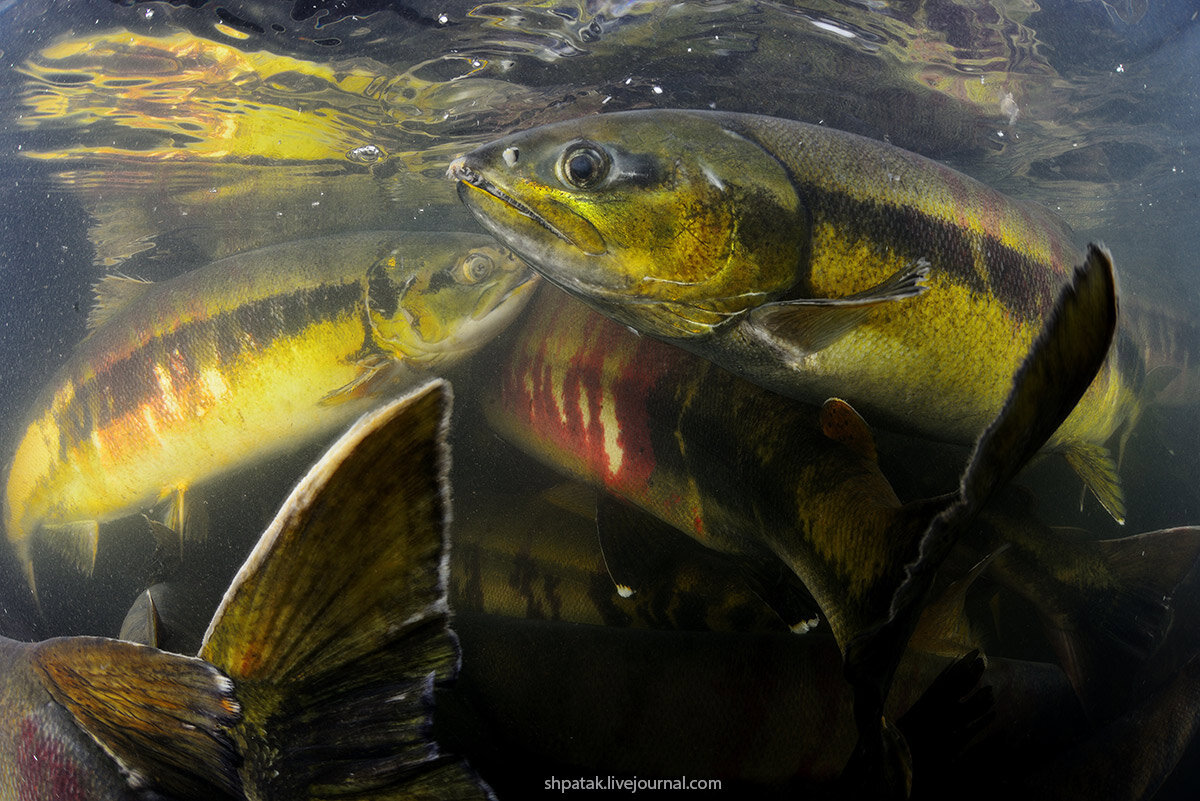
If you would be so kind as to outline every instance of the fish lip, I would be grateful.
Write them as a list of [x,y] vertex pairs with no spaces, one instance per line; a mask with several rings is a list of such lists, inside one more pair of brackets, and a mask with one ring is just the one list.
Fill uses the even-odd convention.
[[579,247],[576,243],[534,210],[502,190],[501,188],[466,163],[466,157],[460,157],[451,162],[447,170],[447,177],[458,182],[459,199],[466,203],[465,189],[469,187],[480,191],[503,203],[517,213],[530,219],[573,247]]
[[511,300],[516,294],[530,291],[536,287],[530,285],[536,283],[541,277],[539,273],[526,266],[525,270],[526,274],[524,278],[507,290],[501,298],[481,317],[472,316],[472,319],[481,320]]

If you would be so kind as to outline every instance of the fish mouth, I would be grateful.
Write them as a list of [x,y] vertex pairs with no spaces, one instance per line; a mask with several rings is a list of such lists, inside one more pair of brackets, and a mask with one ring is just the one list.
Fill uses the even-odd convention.
[[[607,246],[603,237],[592,224],[569,208],[551,199],[547,199],[548,211],[544,214],[521,201],[489,179],[481,171],[467,164],[468,156],[462,156],[451,162],[447,170],[447,177],[457,182],[459,198],[498,238],[505,239],[504,234],[514,233],[504,229],[500,223],[490,219],[490,215],[480,209],[479,204],[473,204],[469,191],[475,190],[500,203],[511,212],[532,222],[569,246],[588,255],[600,255],[607,251]],[[548,215],[559,218],[553,223]]]
[[483,308],[478,309],[471,315],[471,319],[478,321],[484,319],[489,315],[507,305],[514,303],[523,306],[529,298],[521,296],[530,294],[538,285],[541,275],[526,266],[524,277],[504,292],[502,296],[488,304]]
[[564,241],[574,246],[574,242],[533,209],[517,200],[479,172],[466,164],[465,157],[460,157],[451,162],[447,171],[447,177],[458,182],[460,199],[466,202],[464,189],[468,187],[479,191],[503,203],[519,214],[528,218]]

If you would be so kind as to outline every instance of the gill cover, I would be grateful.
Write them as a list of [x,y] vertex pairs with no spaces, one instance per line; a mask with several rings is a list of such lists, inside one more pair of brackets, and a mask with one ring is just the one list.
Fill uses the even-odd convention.
[[407,361],[427,365],[436,363],[466,344],[461,342],[474,321],[482,320],[508,297],[516,283],[504,279],[515,270],[515,258],[495,246],[472,248],[445,265],[431,264],[426,257],[406,257],[394,251],[375,263],[368,272],[367,311],[373,343],[378,347]]

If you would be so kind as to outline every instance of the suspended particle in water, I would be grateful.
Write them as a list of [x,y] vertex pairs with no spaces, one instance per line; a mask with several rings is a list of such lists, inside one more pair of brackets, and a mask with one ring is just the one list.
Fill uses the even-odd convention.
[[1008,117],[1008,121],[1011,126],[1019,118],[1020,110],[1011,92],[1007,93],[1000,104],[1000,111]]

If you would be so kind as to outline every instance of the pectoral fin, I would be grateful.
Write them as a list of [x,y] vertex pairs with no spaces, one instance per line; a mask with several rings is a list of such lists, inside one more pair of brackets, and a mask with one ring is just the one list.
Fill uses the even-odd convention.
[[[654,610],[657,624],[674,628],[687,626],[671,610],[679,607],[678,593],[698,593],[693,601],[703,598],[714,603],[707,607],[719,614],[717,602],[721,596],[730,592],[728,582],[750,591],[747,595],[755,607],[771,612],[793,633],[807,633],[820,624],[818,605],[794,573],[775,560],[736,559],[702,549],[672,526],[627,503],[608,496],[598,502],[596,514],[598,538],[606,567],[618,594],[625,599],[642,593],[644,603]],[[687,564],[704,566],[703,576],[722,577],[714,586],[691,587],[684,577]],[[693,615],[697,609],[693,603],[690,611]]]
[[624,502],[606,496],[598,501],[596,508],[596,523],[597,537],[606,568],[620,598],[629,598],[645,587],[659,580],[670,567],[662,549],[654,546],[661,544],[661,537],[672,537],[674,532],[660,531],[666,525]]
[[380,395],[386,387],[394,383],[401,368],[400,364],[394,360],[377,354],[372,354],[364,357],[357,362],[358,372],[350,382],[326,394],[319,402],[323,405],[336,405],[344,402]]
[[1122,490],[1120,486],[1116,463],[1106,447],[1089,443],[1077,442],[1071,444],[1064,453],[1068,463],[1103,506],[1119,524],[1125,525],[1125,508]]
[[765,304],[748,313],[744,329],[748,334],[761,340],[794,359],[799,359],[828,347],[861,324],[873,310],[881,304],[916,297],[927,289],[923,282],[929,271],[928,263],[921,260],[897,272],[882,283],[863,292],[841,298],[805,298]]

